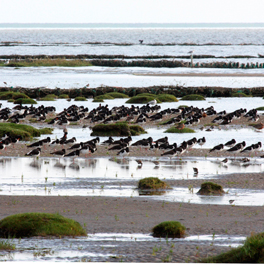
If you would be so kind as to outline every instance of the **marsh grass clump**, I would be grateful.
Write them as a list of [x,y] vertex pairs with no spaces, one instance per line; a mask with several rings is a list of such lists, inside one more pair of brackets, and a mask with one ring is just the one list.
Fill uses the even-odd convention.
[[131,98],[127,101],[126,102],[126,103],[135,104],[146,104],[151,101],[155,99],[156,99],[158,104],[162,102],[158,99],[157,98],[157,96],[152,94],[142,93],[143,94],[139,94]]
[[21,98],[30,98],[30,97],[23,93],[10,91],[5,91],[7,92],[0,92],[0,100],[7,100],[11,99],[15,100]]
[[126,103],[137,104],[145,104],[155,99],[158,102],[156,103],[169,102],[178,102],[178,100],[174,95],[168,94],[161,94],[157,95],[155,94],[141,93],[129,99]]
[[190,95],[186,95],[181,98],[181,100],[198,101],[196,100],[205,100],[204,96],[196,94],[188,94]]
[[138,183],[138,189],[143,190],[150,190],[167,189],[171,187],[165,182],[156,177],[149,177],[141,179]]
[[112,100],[115,98],[108,93],[94,97],[93,102],[104,102],[104,100]]
[[236,248],[224,253],[222,253],[216,256],[206,258],[201,260],[202,263],[263,263],[264,261],[264,233],[260,233],[260,234],[253,235],[247,238],[243,246]]
[[108,95],[114,98],[129,98],[129,96],[125,94],[117,92],[110,92],[105,94]]
[[15,100],[14,99],[14,104],[37,104],[37,103],[34,99],[28,98],[19,98]]
[[69,236],[73,236],[71,237],[80,236],[86,236],[87,234],[85,230],[81,226],[79,223],[71,219],[66,218],[58,214],[40,213],[23,213],[9,216],[5,218],[0,221],[0,237],[5,238],[12,237],[17,238],[39,236],[45,237],[54,236],[58,237]]
[[45,133],[49,131],[49,135],[51,131],[50,129],[41,130],[28,125],[19,124],[9,123],[0,123],[0,137],[4,136],[7,132],[9,132],[11,136],[19,136],[19,134],[22,138],[22,140],[28,140],[32,138],[33,137],[38,137],[42,134],[47,134]]
[[80,96],[77,97],[76,96],[74,100],[77,101],[86,101],[88,100],[84,97]]
[[56,101],[54,100],[58,97],[54,94],[50,94],[46,95],[46,96],[39,99],[39,101]]
[[186,235],[185,234],[186,227],[179,222],[177,221],[166,221],[156,225],[152,230],[154,238],[155,237],[175,238],[182,238]]
[[164,102],[176,102],[180,101],[173,95],[169,94],[160,94],[156,97],[159,101]]
[[12,60],[9,62],[10,63],[4,66],[9,67],[43,67],[41,66],[49,67],[53,66],[62,67],[75,67],[92,66],[92,65],[89,61],[85,60],[75,59],[64,59],[60,58],[54,59],[47,58],[49,59],[39,59],[28,61],[16,61]]
[[251,97],[251,95],[248,95],[244,93],[240,92],[234,92],[236,93],[232,93],[231,96],[232,97]]
[[69,95],[67,94],[61,94],[57,97],[60,99],[68,99],[69,97]]
[[96,102],[101,103],[105,101],[102,99],[95,98],[94,97],[93,102]]
[[256,108],[256,110],[260,111],[264,111],[264,107],[260,107]]
[[143,128],[138,125],[129,125],[125,122],[117,122],[113,124],[100,124],[96,125],[92,128],[93,132],[92,131],[91,136],[128,136],[141,134],[146,132]]
[[46,134],[52,134],[52,131],[55,129],[47,127],[45,128],[39,128],[39,131],[41,135]]
[[6,241],[0,241],[0,250],[11,251],[16,249],[16,248],[15,244],[13,244],[8,240],[4,240]]
[[195,133],[195,130],[188,128],[179,129],[175,127],[170,127],[172,128],[168,128],[164,133]]
[[225,193],[222,186],[218,184],[211,182],[205,182],[201,184],[201,187],[197,194],[204,195],[223,195]]
[[129,128],[132,136],[134,136],[147,133],[141,126],[137,125],[129,125]]

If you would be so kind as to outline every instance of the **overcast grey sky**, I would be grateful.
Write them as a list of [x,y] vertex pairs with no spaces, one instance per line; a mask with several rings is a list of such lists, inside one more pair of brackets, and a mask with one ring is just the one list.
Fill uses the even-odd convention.
[[264,0],[183,0],[0,0],[0,8],[1,12],[0,19],[0,23],[101,23],[197,23],[242,22],[246,23],[251,22],[264,22]]

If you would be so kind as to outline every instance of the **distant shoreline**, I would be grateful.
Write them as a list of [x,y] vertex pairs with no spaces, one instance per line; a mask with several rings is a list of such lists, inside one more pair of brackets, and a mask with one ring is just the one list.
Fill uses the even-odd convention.
[[159,76],[166,77],[173,77],[171,76],[180,77],[264,77],[264,73],[182,73],[178,74],[170,73],[165,73],[160,74],[156,73],[135,73],[132,75],[141,76],[148,76],[161,77]]
[[264,23],[0,23],[0,29],[7,28],[36,28],[34,29],[41,28],[98,28],[153,28],[186,28],[184,29],[191,28],[255,28],[264,27]]

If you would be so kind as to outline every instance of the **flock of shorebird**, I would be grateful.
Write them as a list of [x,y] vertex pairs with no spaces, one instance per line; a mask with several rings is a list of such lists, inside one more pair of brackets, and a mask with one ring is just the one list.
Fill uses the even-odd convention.
[[[68,139],[66,126],[72,122],[76,122],[84,120],[88,120],[92,123],[101,123],[105,124],[121,120],[132,121],[136,123],[144,123],[146,120],[159,122],[166,116],[177,115],[163,123],[163,125],[170,124],[177,124],[177,128],[182,129],[186,126],[191,125],[198,124],[202,117],[216,115],[212,122],[221,125],[229,124],[234,120],[243,117],[248,118],[248,121],[256,122],[260,119],[256,109],[248,110],[241,108],[231,113],[223,111],[217,113],[212,106],[205,109],[192,106],[188,107],[170,108],[160,111],[160,108],[155,101],[139,107],[132,105],[129,107],[122,106],[109,109],[107,104],[104,106],[100,105],[89,112],[88,107],[72,105],[57,114],[50,120],[46,123],[53,125],[64,126],[64,134],[62,138],[51,141],[50,136],[26,146],[33,149],[24,155],[29,156],[39,156],[41,152],[41,147],[46,145],[53,146],[63,146],[62,150],[51,151],[49,154],[60,157],[76,157],[83,153],[85,155],[93,153],[97,150],[97,145],[100,141],[99,137],[90,140],[85,142],[76,143],[76,137]],[[179,144],[175,143],[170,144],[167,136],[154,141],[151,136],[132,143],[132,137],[122,138],[115,140],[110,136],[109,139],[101,143],[103,145],[109,145],[108,150],[114,150],[118,151],[115,155],[122,156],[129,155],[129,148],[136,146],[154,151],[158,150],[163,150],[162,156],[171,157],[182,155],[187,149],[192,149],[194,145],[199,144],[201,147],[206,141],[205,137],[198,139],[194,137]],[[52,106],[46,107],[42,105],[38,107],[18,105],[11,109],[6,108],[0,109],[0,121],[19,122],[29,115],[34,118],[38,121],[45,122],[48,113],[55,113],[56,109]],[[260,149],[262,146],[261,141],[245,148],[245,141],[238,143],[233,139],[230,141],[216,146],[209,150],[209,153],[223,151],[225,147],[229,149],[225,150],[230,153],[251,153]],[[0,144],[0,150],[21,140],[21,136],[15,137],[11,137],[9,133],[2,137]],[[264,128],[263,123],[259,123],[252,126],[259,130]],[[66,145],[70,147],[65,149]],[[65,153],[68,149],[69,153]]]

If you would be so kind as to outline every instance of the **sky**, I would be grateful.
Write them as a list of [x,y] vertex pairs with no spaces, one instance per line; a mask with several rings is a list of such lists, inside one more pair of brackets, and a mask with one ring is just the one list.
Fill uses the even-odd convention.
[[0,19],[0,23],[242,23],[264,23],[264,0],[169,0],[0,0],[0,8],[1,12]]

